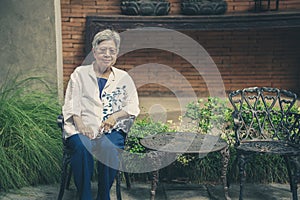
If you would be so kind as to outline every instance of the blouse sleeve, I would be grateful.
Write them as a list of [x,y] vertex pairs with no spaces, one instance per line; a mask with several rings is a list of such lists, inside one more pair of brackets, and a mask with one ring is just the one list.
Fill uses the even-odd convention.
[[78,73],[75,71],[71,76],[69,81],[68,84],[65,96],[65,101],[63,107],[63,113],[64,119],[67,123],[73,115],[77,115],[80,116],[81,114],[81,99],[80,101],[81,93],[81,87],[80,82],[78,77]]
[[124,105],[122,109],[130,115],[137,117],[140,111],[139,106],[139,102],[138,97],[137,90],[134,83],[132,79],[128,74],[126,77],[126,85],[127,91],[126,89],[127,96],[123,105]]

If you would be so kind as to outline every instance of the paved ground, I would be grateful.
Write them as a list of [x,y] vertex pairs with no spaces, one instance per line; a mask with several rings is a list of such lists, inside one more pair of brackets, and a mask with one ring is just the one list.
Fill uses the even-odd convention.
[[[220,185],[205,184],[201,185],[177,184],[172,184],[160,183],[157,192],[156,200],[219,200],[223,199],[223,193],[222,186]],[[245,200],[291,200],[291,193],[287,184],[269,184],[265,185],[261,184],[246,184],[245,189]],[[0,200],[55,200],[57,197],[59,186],[57,185],[45,185],[47,186],[28,187],[8,193],[0,193]],[[137,183],[133,182],[131,190],[127,190],[123,183],[121,189],[123,200],[145,200],[150,199],[150,183]],[[229,194],[232,200],[238,199],[239,188],[237,184],[232,184],[229,190]],[[72,200],[76,199],[76,191],[72,185],[70,189],[65,191],[64,200]],[[113,185],[111,196],[111,200],[116,200],[115,193],[115,188]],[[97,188],[96,183],[93,183],[93,192],[95,196]],[[298,189],[298,195],[300,192]]]

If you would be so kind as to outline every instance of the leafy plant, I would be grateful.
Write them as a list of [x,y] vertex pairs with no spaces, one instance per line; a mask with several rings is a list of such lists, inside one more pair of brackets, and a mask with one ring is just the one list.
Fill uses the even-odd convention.
[[171,131],[168,125],[160,122],[155,122],[150,118],[148,117],[144,117],[146,118],[138,119],[136,120],[130,131],[129,136],[127,140],[127,144],[126,146],[130,149],[126,149],[130,152],[133,153],[144,153],[145,149],[139,142],[140,139],[147,136],[157,134],[164,132],[169,132]]
[[[32,77],[20,80],[17,76],[6,80],[0,87],[0,158],[1,162],[0,167],[0,175],[1,173],[0,186],[0,190],[7,190],[13,188],[18,188],[29,185],[52,183],[58,180],[60,176],[61,147],[60,132],[57,127],[55,118],[60,111],[60,107],[56,96],[49,89],[41,79],[36,77]],[[39,88],[41,92],[31,90],[32,87]]]
[[231,109],[228,108],[228,102],[219,98],[215,97],[209,97],[206,102],[204,99],[200,99],[196,102],[190,102],[187,106],[187,110],[185,114],[185,117],[187,117],[193,120],[197,120],[198,124],[199,132],[204,133],[206,133],[214,127],[216,126],[219,128],[224,128],[224,123],[230,121],[231,113]]

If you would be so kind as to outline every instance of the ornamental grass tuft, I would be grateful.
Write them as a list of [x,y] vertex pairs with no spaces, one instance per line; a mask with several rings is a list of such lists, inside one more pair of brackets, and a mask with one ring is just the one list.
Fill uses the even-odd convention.
[[0,180],[0,191],[5,191],[30,185],[45,184],[56,182],[60,177],[60,166],[62,151],[61,138],[61,134],[56,124],[56,118],[60,111],[60,107],[57,96],[46,85],[41,78],[33,77],[22,79],[18,77],[14,77],[3,82],[0,88],[0,170],[1,177]]

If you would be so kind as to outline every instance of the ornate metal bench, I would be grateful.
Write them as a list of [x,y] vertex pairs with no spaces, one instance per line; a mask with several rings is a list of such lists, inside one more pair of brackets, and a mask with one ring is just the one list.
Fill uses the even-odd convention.
[[297,96],[292,92],[275,88],[269,88],[263,87],[261,88],[255,87],[236,91],[229,93],[229,99],[234,109],[232,115],[234,120],[235,142],[235,148],[237,151],[237,157],[239,165],[240,183],[240,191],[239,200],[243,199],[244,182],[246,178],[245,171],[245,166],[249,159],[258,154],[276,154],[282,156],[285,160],[288,172],[290,184],[290,188],[292,192],[293,200],[298,200],[297,187],[300,177],[300,115],[291,112],[291,109],[296,102]]
[[[57,123],[58,125],[61,129],[62,133],[63,153],[62,163],[61,176],[60,188],[57,200],[61,200],[63,197],[65,189],[69,189],[70,182],[72,173],[72,169],[70,165],[70,158],[71,160],[70,151],[66,145],[66,140],[63,133],[63,116],[61,115],[59,115],[57,119]],[[117,200],[122,200],[121,193],[120,185],[121,181],[121,176],[120,178],[121,172],[119,171],[116,176],[116,194]],[[131,189],[131,185],[129,179],[128,173],[124,172],[125,179],[126,183],[127,189]]]

